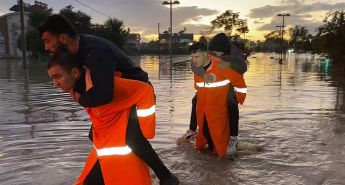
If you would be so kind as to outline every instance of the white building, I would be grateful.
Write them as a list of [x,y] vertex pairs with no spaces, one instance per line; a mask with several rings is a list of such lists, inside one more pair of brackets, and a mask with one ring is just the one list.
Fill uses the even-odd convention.
[[[0,34],[1,32],[4,38],[5,54],[6,57],[21,57],[22,53],[18,47],[17,48],[18,39],[21,34],[20,19],[20,12],[15,12],[6,14],[0,16]],[[24,21],[25,29],[27,32],[28,28],[28,22],[29,18],[27,13],[25,11],[24,16]],[[1,52],[1,40],[0,42],[0,54]]]
[[0,58],[3,58],[5,55],[5,43],[4,38],[1,32],[0,33]]
[[124,44],[124,48],[131,50],[139,51],[141,49],[140,46],[141,37],[140,34],[136,33],[130,33],[126,39],[126,40]]

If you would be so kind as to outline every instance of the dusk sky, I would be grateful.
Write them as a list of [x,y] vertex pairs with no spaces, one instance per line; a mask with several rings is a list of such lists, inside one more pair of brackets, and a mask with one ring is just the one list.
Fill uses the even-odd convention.
[[[246,37],[252,40],[263,39],[264,34],[277,29],[276,26],[282,24],[282,18],[275,16],[279,13],[289,13],[292,15],[286,18],[286,25],[291,26],[299,25],[307,27],[313,35],[316,28],[321,25],[324,18],[327,12],[338,10],[345,10],[345,4],[344,0],[252,0],[179,0],[181,4],[173,7],[173,31],[177,32],[186,28],[187,32],[199,35],[201,30],[205,29],[210,25],[210,21],[225,11],[230,9],[234,12],[240,12],[240,18],[248,20],[249,32]],[[162,5],[163,0],[67,0],[46,0],[41,2],[47,3],[56,13],[62,8],[69,5],[73,6],[75,10],[79,10],[91,16],[93,23],[102,23],[109,17],[116,18],[122,20],[125,26],[131,29],[132,33],[140,33],[143,41],[153,40],[157,38],[157,23],[160,23],[160,32],[168,30],[169,24],[169,7]],[[18,0],[0,0],[0,15],[11,12],[8,9]],[[27,1],[25,3],[34,4],[34,0]],[[90,9],[82,4],[92,7],[94,10]]]

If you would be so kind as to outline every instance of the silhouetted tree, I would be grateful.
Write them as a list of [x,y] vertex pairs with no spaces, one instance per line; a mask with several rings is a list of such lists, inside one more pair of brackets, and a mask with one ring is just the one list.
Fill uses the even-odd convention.
[[238,24],[238,28],[235,30],[237,31],[241,34],[243,34],[243,38],[245,39],[245,34],[249,32],[249,29],[247,25],[247,20],[239,19]]
[[[38,32],[38,28],[42,21],[44,21],[48,16],[52,15],[53,10],[50,7],[49,9],[40,7],[32,6],[29,10],[28,16],[29,18],[28,24],[29,28],[27,32],[26,31],[27,49],[29,56],[36,57],[40,57],[45,55],[49,55],[44,51],[44,45],[40,37]],[[22,49],[22,43],[21,41],[22,35],[20,35],[17,41],[17,44],[18,48]]]
[[243,24],[247,21],[240,19],[239,18],[239,13],[233,13],[232,10],[226,10],[224,13],[219,16],[218,16],[212,21],[211,22],[210,30],[212,31],[216,29],[223,29],[225,33],[230,37],[234,28],[238,28],[242,27],[243,28],[239,30],[241,31],[248,32],[249,30],[247,26]]
[[[72,6],[70,5],[60,10],[59,14],[60,14],[67,18],[75,27],[79,33],[96,35],[104,38],[112,42],[121,48],[125,41],[127,37],[128,33],[124,28],[123,22],[116,19],[108,19],[103,25],[99,24],[91,24],[91,17],[88,15],[80,11],[74,11]],[[44,50],[44,46],[42,42],[37,29],[42,22],[49,16],[52,15],[52,8],[48,8],[34,7],[29,10],[29,25],[31,29],[27,31],[26,35],[27,43],[27,49],[30,55],[34,57],[40,57],[47,54]],[[21,48],[21,44],[20,39],[17,43],[18,47]]]
[[117,19],[113,18],[114,19],[109,19],[102,25],[97,24],[92,26],[92,34],[106,39],[112,42],[118,46],[118,47],[122,48],[123,44],[124,44],[129,33],[124,27],[123,22]]
[[60,10],[59,14],[62,15],[68,19],[75,27],[79,34],[80,33],[90,33],[91,27],[91,17],[88,15],[80,11],[73,11],[73,8],[75,8],[71,5],[69,5],[64,8]]
[[35,29],[37,29],[40,25],[48,16],[52,15],[53,9],[49,8],[50,9],[46,9],[41,7],[32,6],[30,9],[28,16],[29,18],[29,23],[28,21],[29,26]]
[[323,25],[319,27],[317,36],[316,37],[317,43],[320,48],[318,49],[321,51],[328,53],[330,57],[331,58],[337,62],[340,61],[345,61],[345,11],[336,11],[326,15],[325,19],[323,20],[324,24]]
[[279,43],[281,38],[280,31],[281,30],[276,30],[274,31],[273,31],[269,33],[264,36],[265,40],[266,41],[264,42],[269,41],[276,43]]
[[308,29],[304,26],[296,26],[294,27],[289,29],[290,39],[290,43],[289,45],[293,47],[296,52],[305,51],[311,51],[311,41],[312,37],[309,33]]
[[[260,42],[260,47],[262,51],[269,51],[269,52],[273,51],[278,52],[280,48],[281,37],[280,30],[276,30],[269,33],[264,36],[265,37],[265,41],[261,43]],[[286,48],[287,44],[287,43],[285,40],[283,43],[283,47]]]
[[205,36],[201,36],[199,39],[199,43],[200,42],[206,45],[208,44],[208,42]]

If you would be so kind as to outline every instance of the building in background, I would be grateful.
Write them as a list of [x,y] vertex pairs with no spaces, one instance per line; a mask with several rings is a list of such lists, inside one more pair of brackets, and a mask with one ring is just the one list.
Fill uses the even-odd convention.
[[[21,34],[20,19],[20,12],[12,12],[14,13],[10,13],[0,16],[0,31],[2,34],[4,38],[5,52],[5,56],[8,57],[21,57],[22,53],[18,47],[17,48],[18,39]],[[26,32],[28,29],[28,15],[25,11],[24,14],[24,25]]]
[[127,53],[136,53],[140,52],[141,48],[141,43],[140,45],[141,38],[140,34],[136,33],[129,33],[127,37],[125,42],[123,46],[123,48],[126,52]]
[[[22,57],[22,53],[18,47],[17,48],[18,42],[18,40],[21,34],[21,28],[20,17],[19,6],[17,3],[10,8],[8,9],[14,12],[5,14],[1,16],[0,17],[0,33],[2,34],[3,40],[4,54],[2,54],[6,57]],[[28,25],[28,19],[29,21],[28,13],[31,9],[32,8],[37,8],[35,7],[43,8],[47,8],[47,4],[37,1],[36,0],[34,6],[27,3],[23,3],[24,9],[24,28],[26,33],[30,28]],[[1,36],[0,39],[0,56],[2,51],[1,46],[2,48],[1,41]]]
[[0,58],[3,58],[5,55],[5,43],[4,38],[1,32],[0,33]]
[[[188,49],[190,45],[193,41],[194,34],[192,33],[185,33],[185,31],[184,30],[177,33],[173,33],[172,38],[173,53],[184,53],[188,52]],[[168,52],[169,50],[169,45],[170,35],[168,31],[166,31],[164,32],[159,34],[159,37],[160,51],[164,52],[164,51]]]
[[[35,4],[31,5],[28,3],[23,2],[24,10],[24,12],[28,12],[33,8],[40,8],[47,9],[48,7],[49,6],[45,3],[43,3],[39,1],[34,1],[34,3]],[[10,8],[8,9],[15,12],[19,12],[20,11],[19,6],[20,5],[16,4],[14,5]]]

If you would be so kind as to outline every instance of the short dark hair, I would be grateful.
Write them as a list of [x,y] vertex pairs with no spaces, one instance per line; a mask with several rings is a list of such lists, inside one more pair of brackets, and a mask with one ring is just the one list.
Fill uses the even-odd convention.
[[38,29],[41,36],[45,32],[49,32],[55,35],[66,34],[73,38],[74,38],[77,36],[77,32],[75,28],[71,22],[67,20],[64,16],[58,14],[54,14],[50,16],[42,22]]
[[208,51],[207,50],[207,46],[204,44],[200,42],[194,42],[189,48],[189,53],[204,52]]
[[73,67],[74,68],[82,69],[81,65],[78,62],[78,57],[70,54],[68,52],[64,51],[57,54],[52,57],[48,64],[47,69],[49,69],[53,66],[59,65],[60,66],[68,72],[72,71]]

